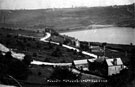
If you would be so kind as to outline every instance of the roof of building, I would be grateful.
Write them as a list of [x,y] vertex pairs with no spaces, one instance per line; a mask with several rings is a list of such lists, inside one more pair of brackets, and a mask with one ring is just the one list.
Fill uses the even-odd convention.
[[9,50],[9,49],[0,43],[0,51],[4,52],[8,52]]
[[[106,59],[107,65],[109,66],[113,66],[114,64],[113,63],[114,59]],[[117,62],[115,63],[118,65],[123,65],[123,63],[121,59],[122,58],[115,58]]]
[[25,54],[21,53],[17,53],[12,51],[8,48],[2,44],[0,42],[0,51],[5,52],[4,54],[4,56],[6,52],[11,51],[12,55],[12,57],[22,60],[24,58]]
[[26,54],[20,53],[18,53],[11,51],[12,53],[12,57],[16,58],[20,60],[23,60],[25,55]]
[[17,87],[15,86],[5,85],[1,84],[0,83],[0,87]]
[[75,65],[83,64],[87,64],[89,60],[90,61],[93,62],[95,60],[91,59],[83,59],[81,60],[75,60],[73,61]]

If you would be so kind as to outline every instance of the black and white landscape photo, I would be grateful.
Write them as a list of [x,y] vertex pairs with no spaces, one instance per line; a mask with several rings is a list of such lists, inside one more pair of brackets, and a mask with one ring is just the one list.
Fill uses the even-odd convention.
[[0,87],[135,87],[135,0],[0,0]]

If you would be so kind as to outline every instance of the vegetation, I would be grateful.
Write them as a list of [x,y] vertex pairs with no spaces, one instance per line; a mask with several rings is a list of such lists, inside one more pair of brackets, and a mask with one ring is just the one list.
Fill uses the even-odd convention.
[[[21,36],[20,36],[17,34],[12,34],[9,32],[16,32],[16,30],[1,29],[0,36],[0,43],[4,44],[6,47],[10,48],[14,51],[23,53],[32,55],[33,58],[37,60],[44,61],[56,62],[60,62],[64,61],[67,62],[71,62],[75,59],[79,59],[77,58],[83,59],[84,57],[87,58],[90,56],[82,56],[78,54],[79,55],[74,55],[74,51],[73,50],[69,50],[65,48],[64,47],[49,43],[46,43],[39,41],[39,37],[35,38],[30,37],[26,37],[27,35],[27,33]],[[55,41],[54,39],[56,38],[58,39],[60,37],[61,39],[56,41],[57,42],[62,44],[59,45],[61,45],[63,44],[59,41],[64,38],[59,36],[60,35],[56,34],[56,32],[51,38],[52,41]],[[7,33],[3,33],[7,31],[8,31]],[[79,56],[81,57],[78,57]]]
[[[0,25],[4,27],[12,27],[23,28],[27,28],[33,30],[40,29],[41,31],[44,30],[45,27],[52,27],[58,31],[62,31],[76,29],[81,29],[90,28],[92,27],[88,25],[92,25],[94,24],[99,25],[112,25],[130,27],[135,27],[134,22],[135,22],[134,17],[134,4],[130,4],[132,5],[115,6],[101,7],[96,7],[86,8],[88,7],[80,8],[70,8],[56,9],[52,10],[52,9],[26,10],[1,10],[0,18],[2,16]],[[4,21],[3,16],[5,16],[5,24]]]
[[[82,56],[76,53],[76,55],[75,55],[73,50],[67,50],[67,49],[62,47],[62,43],[59,45],[52,44],[50,43],[46,43],[39,41],[39,37],[35,38],[31,37],[32,36],[26,37],[28,36],[27,33],[23,35],[14,34],[15,31],[16,33],[16,30],[8,29],[0,29],[0,43],[4,44],[7,47],[13,50],[13,51],[26,54],[23,60],[21,61],[16,59],[11,56],[11,53],[8,52],[6,55],[7,58],[4,59],[5,62],[1,61],[1,63],[6,64],[6,66],[2,66],[0,67],[3,71],[0,76],[6,76],[2,74],[6,74],[6,73],[12,76],[18,80],[24,83],[25,83],[25,81],[31,84],[35,83],[40,84],[44,84],[41,82],[46,80],[44,79],[47,79],[54,73],[56,68],[54,70],[52,67],[48,67],[43,65],[41,66],[32,65],[29,63],[33,60],[32,59],[41,61],[50,62],[63,62],[61,63],[71,62],[75,59],[83,59],[84,57],[88,58],[88,56]],[[55,32],[56,36],[54,37],[56,37],[60,36],[56,33]],[[1,83],[3,83],[8,80],[6,80],[4,78],[4,82]],[[37,80],[35,82],[35,79],[39,79]],[[43,83],[46,84],[47,82]],[[10,33],[13,32],[13,34]],[[3,58],[4,57],[0,58],[3,59]],[[68,72],[67,69],[66,72]],[[70,74],[72,74],[71,71]],[[35,34],[37,33],[32,33]],[[23,30],[22,32],[24,32]],[[7,84],[6,82],[5,84]],[[52,39],[53,41],[53,38]],[[5,68],[6,67],[8,68]]]
[[[6,84],[7,80],[5,80],[5,76],[3,79],[3,76],[10,75],[12,76],[23,83],[28,84],[32,84],[44,85],[48,85],[52,84],[45,81],[50,80],[60,79],[58,80],[68,79],[73,80],[78,79],[82,79],[81,76],[78,76],[67,69],[67,67],[56,67],[41,65],[42,66],[32,65],[30,63],[33,59],[36,60],[48,62],[63,62],[61,63],[72,62],[73,60],[80,59],[87,59],[91,57],[84,55],[83,55],[81,50],[85,50],[89,52],[92,52],[100,56],[103,56],[105,52],[107,57],[121,57],[124,64],[130,69],[122,71],[122,74],[118,75],[108,78],[109,79],[109,83],[101,84],[103,83],[94,83],[90,85],[95,87],[100,86],[104,86],[108,85],[111,87],[119,86],[126,82],[128,82],[125,86],[130,85],[130,83],[134,81],[134,77],[135,73],[133,71],[135,70],[134,65],[134,53],[134,49],[135,47],[131,44],[132,45],[128,45],[110,44],[106,43],[90,42],[90,44],[87,43],[89,42],[81,42],[80,52],[77,52],[73,50],[67,49],[63,47],[62,46],[63,43],[67,44],[71,46],[75,46],[73,42],[74,38],[59,35],[56,31],[51,31],[52,35],[53,36],[47,40],[54,41],[55,41],[61,44],[58,45],[52,44],[49,42],[47,43],[39,41],[39,35],[43,36],[42,32],[34,33],[36,32],[30,31],[20,30],[4,29],[0,29],[0,43],[4,44],[6,46],[16,52],[25,53],[26,55],[22,61],[16,59],[11,56],[11,52],[7,52],[5,56],[0,53],[0,72],[1,70],[0,75],[1,82]],[[94,46],[96,46],[100,49],[103,49],[103,52],[93,52],[93,49],[90,48],[89,45]],[[93,69],[96,67],[100,68],[102,64],[96,62],[91,65],[93,65]],[[77,85],[81,86],[82,86],[82,83],[77,83]],[[122,79],[127,78],[123,81],[119,80]],[[118,82],[119,81],[119,84],[113,84],[117,82]],[[28,36],[29,34],[35,37]],[[19,35],[20,32],[22,34],[24,35]],[[50,32],[50,30],[49,28],[49,30],[46,32]],[[83,85],[83,86],[87,86],[88,85]],[[65,86],[65,83],[61,83],[64,84]],[[60,85],[59,82],[58,85]]]
[[30,72],[29,68],[25,63],[25,62],[19,60],[14,58],[11,56],[11,52],[7,52],[4,56],[1,52],[0,55],[0,72],[1,70],[0,75],[0,83],[10,85],[17,85],[18,87],[18,83],[20,85],[17,80],[25,80],[29,77],[27,76],[30,75],[31,71]]
[[[55,83],[49,83],[50,85],[54,85],[63,86],[61,85],[65,86],[74,85],[76,86],[81,84],[79,83],[73,83],[68,81],[79,80],[81,79],[81,75],[77,75],[72,72],[67,68],[69,67],[56,67],[55,66],[54,71],[50,77],[50,78],[47,79],[51,81],[51,79]],[[57,82],[55,82],[55,81],[59,81]]]

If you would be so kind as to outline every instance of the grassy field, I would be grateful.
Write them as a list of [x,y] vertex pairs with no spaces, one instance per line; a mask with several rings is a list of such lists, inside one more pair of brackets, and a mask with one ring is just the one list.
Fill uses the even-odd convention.
[[[42,33],[37,33],[32,31],[20,30],[4,29],[0,29],[0,43],[1,43],[7,47],[13,49],[13,51],[17,52],[31,55],[31,57],[35,60],[47,62],[63,63],[70,62],[70,64],[73,60],[80,59],[89,58],[89,56],[86,56],[78,53],[72,50],[69,50],[59,45],[52,44],[39,41],[39,38],[42,37]],[[27,86],[30,87],[30,85],[34,86],[39,87],[39,85],[44,84],[49,84],[46,81],[49,77],[51,80],[50,76],[54,77],[61,74],[56,73],[63,70],[59,69],[61,70],[57,70],[57,66],[55,69],[53,66],[45,66],[31,65],[31,67],[29,67],[30,74],[28,76],[26,80],[21,81],[24,86],[24,87],[28,87],[25,85],[29,85]],[[32,36],[37,38],[26,37],[22,36],[18,36],[18,34],[22,34],[26,36]],[[67,68],[65,72],[67,72],[68,69]],[[57,72],[54,71],[56,68]],[[54,72],[54,74],[56,75],[52,76]],[[66,73],[63,73],[64,77],[65,76],[64,74]],[[4,63],[2,62],[0,61],[0,63]],[[72,75],[72,73],[70,72],[71,73],[70,75]],[[68,75],[67,79],[68,77],[70,78]],[[55,36],[58,37],[60,36]],[[1,78],[0,81],[1,83]],[[59,77],[61,77],[60,75]],[[53,38],[52,39],[53,41]],[[58,40],[57,41],[58,43]],[[72,79],[72,76],[71,77]]]
[[133,5],[117,6],[99,7],[93,7],[89,8],[85,7],[79,8],[72,8],[54,9],[48,9],[30,10],[1,10],[0,13],[0,26],[7,27],[17,27],[33,29],[40,29],[50,26],[48,27],[52,27],[56,30],[59,31],[71,29],[83,29],[89,26],[90,25],[96,24],[97,25],[111,25],[120,26],[133,27],[135,26],[134,24],[135,20],[133,19],[134,15],[134,5],[132,4]]
[[[39,38],[43,36],[43,34],[39,32],[39,33],[32,31],[20,30],[4,29],[0,29],[0,43],[4,44],[6,47],[11,48],[15,51],[31,55],[33,59],[48,62],[61,62],[63,63],[68,62],[72,62],[73,60],[82,59],[87,59],[91,57],[80,54],[82,53],[78,53],[72,50],[67,50],[69,49],[64,48],[60,45],[58,46],[53,44],[41,42],[40,43]],[[42,66],[44,65],[39,66],[35,65],[30,65],[32,66],[28,68],[31,72],[29,76],[28,76],[26,80],[22,81],[22,84],[26,87],[31,87],[29,86],[35,87],[39,87],[39,85],[49,85],[52,83],[48,84],[46,81],[47,79],[54,78],[58,75],[58,78],[63,74],[62,76],[66,76],[64,72],[65,66],[63,69],[59,69],[57,70],[57,67],[55,68],[51,66]],[[105,52],[107,57],[121,57],[122,60],[124,64],[125,65],[129,67],[129,70],[126,80],[123,81],[125,81],[130,78],[131,78],[134,72],[133,72],[131,67],[130,69],[130,66],[134,66],[131,64],[134,63],[134,54],[134,50],[135,46],[129,45],[110,44],[106,44],[106,50]],[[99,56],[103,56],[104,53],[102,52],[92,52],[92,50],[88,49],[88,42],[81,42],[81,46],[80,48],[81,50],[85,50],[93,53]],[[86,83],[88,84],[80,83],[75,83],[78,84],[80,86],[85,86],[90,85],[96,87],[105,86],[109,84],[107,83]],[[63,43],[63,39],[62,36],[54,34],[51,38],[51,40]],[[99,48],[103,49],[103,43],[95,42],[90,42],[92,46],[99,46]],[[33,36],[38,38],[34,38],[34,39],[26,37],[18,36],[18,34],[28,35]],[[82,77],[79,79],[83,79],[85,77],[86,79],[89,77],[85,76],[80,76]],[[130,84],[129,81],[126,85],[131,85]],[[72,76],[68,76],[66,77],[71,77],[73,80]],[[75,46],[72,44],[68,44],[73,46]],[[127,55],[124,53],[127,52]],[[70,42],[70,41],[71,40],[67,41]],[[134,80],[131,81],[134,82]],[[56,85],[55,82],[54,85]],[[109,86],[112,87],[114,86]],[[98,48],[97,50],[99,50]],[[131,61],[132,59],[133,61]],[[57,73],[55,72],[57,71]],[[125,86],[127,87],[129,86]],[[131,87],[133,87],[132,85]],[[69,40],[69,37],[68,38]],[[62,74],[59,74],[60,73]]]
[[[0,29],[0,43],[4,44],[6,47],[11,48],[14,50],[16,50],[18,52],[22,52],[27,54],[27,53],[33,56],[34,59],[42,61],[51,62],[71,62],[76,59],[81,59],[86,58],[86,59],[90,57],[88,56],[78,54],[80,53],[75,52],[72,50],[67,49],[59,45],[51,44],[52,43],[47,43],[39,41],[39,38],[43,37],[43,34],[41,33],[37,33],[32,31],[20,30],[3,29]],[[51,38],[54,42],[55,41],[61,43],[63,42],[63,38],[62,37],[53,35]],[[27,36],[31,36],[35,37],[35,38],[20,36],[18,36],[19,34]]]

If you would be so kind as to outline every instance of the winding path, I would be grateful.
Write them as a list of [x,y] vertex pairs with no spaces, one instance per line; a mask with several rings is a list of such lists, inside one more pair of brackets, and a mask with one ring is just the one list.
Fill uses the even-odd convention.
[[[58,63],[44,62],[39,61],[35,60],[34,59],[31,63],[31,64],[40,65],[56,66],[72,66],[72,63]],[[11,51],[13,57],[18,59],[21,60],[24,58],[25,54],[18,53]],[[88,59],[90,61],[95,61],[93,60],[97,59],[97,55],[84,51],[82,51],[82,54],[93,57],[93,59]],[[51,34],[47,32],[45,37],[41,38],[40,41],[47,42],[49,42],[49,41],[46,40],[51,37]],[[11,49],[5,47],[5,46],[0,44],[0,50],[2,50],[3,52],[7,52]],[[79,52],[79,49],[66,45],[62,44],[62,46],[68,49],[77,50],[75,51]],[[93,75],[82,73],[84,75],[89,76],[93,76],[97,78],[97,77],[100,78],[102,78],[94,75]],[[75,69],[72,69],[72,72],[77,73],[81,73],[81,72]],[[50,40],[50,43],[58,45],[61,44],[56,42],[51,41]],[[81,61],[88,60],[86,59],[82,59],[84,60],[78,60]]]
[[[41,65],[46,65],[59,66],[70,66],[73,64],[71,63],[57,63],[43,62],[34,60],[30,63],[32,64]],[[97,55],[84,51],[81,52],[85,55],[87,55],[95,58],[91,59],[88,59],[90,61],[95,61],[93,60],[97,59]],[[41,38],[40,41],[47,42],[49,42],[49,41],[45,40],[47,39],[52,36],[51,35],[51,34],[47,32],[45,37]],[[63,44],[62,46],[66,48],[76,50],[78,53],[79,51],[79,49],[66,45]],[[59,45],[59,43],[51,41],[50,41],[50,43],[54,44]],[[86,60],[87,60],[87,59],[83,59]]]
[[[48,65],[52,66],[50,65],[55,66],[70,66],[73,64],[71,63],[57,63],[43,62],[35,60],[34,59],[31,63],[31,64],[42,65]],[[25,54],[13,52],[11,49],[11,52],[13,57],[18,59],[21,60],[24,58]],[[97,55],[84,51],[81,52],[85,55],[87,55],[93,57],[93,59],[88,59],[89,61],[94,61],[97,57]],[[51,37],[51,34],[47,32],[46,31],[46,36],[40,39],[40,41],[47,42],[48,42],[50,41],[46,40]],[[1,44],[0,45],[0,50],[3,52],[8,52],[10,49]],[[62,44],[62,46],[68,49],[77,50],[75,51],[79,52],[79,49],[66,45]],[[59,43],[51,41],[50,42],[50,43],[54,44],[59,45]],[[87,59],[83,59],[83,60],[87,60]]]
[[[40,39],[40,41],[47,42],[49,42],[49,41],[45,40],[47,39],[52,35],[50,33],[46,33],[46,36]],[[97,55],[84,51],[82,51],[83,54],[94,57],[95,58],[97,58]],[[79,49],[66,45],[63,44],[62,46],[66,48],[76,50],[78,53],[79,51]],[[51,41],[50,41],[50,43],[54,44],[59,45],[59,43]]]

